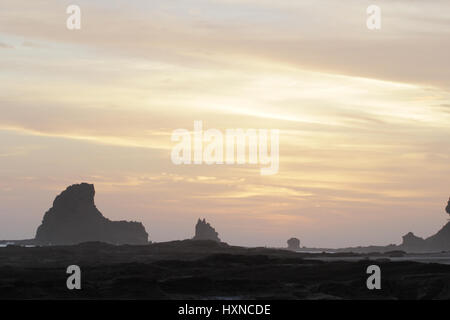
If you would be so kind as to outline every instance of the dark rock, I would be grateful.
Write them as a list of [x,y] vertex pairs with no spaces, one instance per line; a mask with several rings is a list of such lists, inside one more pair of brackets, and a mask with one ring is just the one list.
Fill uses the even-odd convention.
[[401,249],[409,252],[416,251],[429,251],[450,250],[450,221],[439,231],[436,234],[425,239],[416,236],[411,232],[403,237],[403,242],[400,246]]
[[385,253],[387,256],[392,257],[404,257],[406,254],[406,252],[401,250],[395,250],[393,251],[389,251]]
[[[403,243],[399,246],[403,249],[407,251],[429,251],[450,250],[450,221],[445,226],[434,235],[424,239],[417,237],[412,233],[410,232],[403,237]],[[450,198],[449,201],[446,208],[445,207],[446,212],[450,214]]]
[[94,202],[95,190],[92,184],[83,183],[81,184],[73,185],[69,187],[54,199],[53,207],[45,213],[42,223],[37,230],[35,239],[37,243],[49,245],[59,245],[76,244],[91,241],[97,241],[115,244],[148,244],[148,235],[142,223],[122,221],[112,221],[104,217],[96,207]]
[[288,249],[293,250],[301,249],[300,248],[300,240],[296,238],[291,238],[287,241],[288,247]]
[[410,232],[403,236],[403,241],[401,245],[405,247],[412,248],[412,249],[417,248],[421,248],[425,246],[425,244],[426,244],[424,239],[416,236],[411,232]]
[[[307,255],[285,250],[233,247],[215,243],[209,248],[196,248],[197,244],[210,241],[198,241],[186,240],[142,246],[117,246],[93,243],[72,246],[42,247],[29,248],[21,247],[0,248],[0,300],[34,299],[55,300],[75,299],[82,300],[115,299],[122,300],[149,299],[182,300],[192,299],[197,300],[237,299],[244,300],[285,299],[329,299],[333,298],[365,300],[382,299],[450,299],[450,265],[435,263],[421,263],[410,261],[393,262],[386,259],[381,260],[321,261],[306,257],[320,257],[315,254]],[[365,269],[373,263],[380,264],[382,271],[382,290],[367,290]],[[70,264],[79,264],[82,268],[82,290],[67,290],[65,283],[68,276],[64,271]]]
[[430,237],[425,240],[427,242],[428,246],[434,250],[450,250],[450,222],[448,222],[443,228],[434,235]]
[[199,219],[196,225],[195,230],[195,235],[193,239],[194,240],[212,240],[217,242],[221,242],[220,237],[219,239],[218,234],[212,226],[203,219],[204,220]]

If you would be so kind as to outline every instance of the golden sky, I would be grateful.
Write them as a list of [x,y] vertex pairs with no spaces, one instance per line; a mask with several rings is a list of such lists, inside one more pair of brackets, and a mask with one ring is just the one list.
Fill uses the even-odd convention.
[[[442,0],[425,2],[416,0],[376,1],[382,11],[382,28],[376,31],[366,29],[366,9],[372,1],[270,0],[88,1],[1,0],[0,10],[0,239],[31,238],[54,197],[68,185],[84,181],[96,184],[96,204],[107,218],[143,221],[152,241],[191,238],[197,218],[204,217],[214,225],[223,240],[232,244],[282,246],[289,237],[296,236],[307,246],[338,247],[356,245],[399,243],[407,231],[428,237],[445,223],[444,208],[450,192],[450,2]],[[260,166],[197,165],[177,166],[170,161],[171,133],[178,128],[193,129],[194,120],[201,120],[205,129],[258,128],[280,130],[280,170],[275,176],[260,176]],[[69,4],[79,4],[82,14],[81,30],[71,31],[66,28],[66,9]]]

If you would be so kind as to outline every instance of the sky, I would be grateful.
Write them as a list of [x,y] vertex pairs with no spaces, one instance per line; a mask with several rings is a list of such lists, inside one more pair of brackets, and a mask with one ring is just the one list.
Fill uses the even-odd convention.
[[[409,0],[345,1],[304,0],[190,0],[112,1],[1,0],[0,10],[0,239],[21,239],[34,237],[37,226],[57,195],[71,184],[85,182],[95,184],[97,208],[109,219],[142,221],[153,242],[192,238],[197,218],[206,218],[218,231],[222,240],[234,245],[257,246],[285,246],[288,238],[299,237],[302,246],[330,248],[363,245],[384,245],[401,242],[401,236],[410,231],[425,238],[438,231],[448,219],[444,211],[450,192],[450,2]],[[280,130],[279,172],[269,176],[260,176],[260,165],[176,165],[171,162],[172,132],[180,127],[191,131],[196,120],[202,121],[204,129],[254,128]],[[368,30],[366,8],[374,2],[381,8],[381,30]],[[81,7],[81,30],[68,30],[66,7],[73,3]]]

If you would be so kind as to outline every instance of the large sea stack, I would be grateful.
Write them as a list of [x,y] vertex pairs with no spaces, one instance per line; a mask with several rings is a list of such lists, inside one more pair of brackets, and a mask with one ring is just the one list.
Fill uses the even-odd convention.
[[117,221],[112,221],[104,217],[100,211],[96,208],[94,201],[95,192],[94,185],[85,183],[81,183],[69,187],[54,199],[53,206],[45,214],[42,223],[37,230],[35,239],[37,243],[45,245],[65,245],[91,241],[97,241],[115,244],[148,244],[148,235],[142,223],[137,222]]
[[212,240],[217,242],[221,242],[220,237],[219,239],[218,234],[212,226],[204,219],[203,220],[199,219],[195,228],[195,235],[193,239],[194,240]]

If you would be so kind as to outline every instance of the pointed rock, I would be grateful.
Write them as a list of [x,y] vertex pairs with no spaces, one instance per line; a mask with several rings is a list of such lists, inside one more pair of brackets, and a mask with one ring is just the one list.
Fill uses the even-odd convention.
[[402,237],[403,239],[403,241],[401,245],[402,246],[411,250],[412,249],[419,249],[425,246],[426,244],[425,240],[422,238],[416,236],[411,232],[408,233]]
[[194,240],[212,240],[217,242],[221,242],[220,237],[219,239],[218,234],[212,226],[204,219],[202,220],[200,219],[199,218],[195,228],[195,235],[193,239]]

